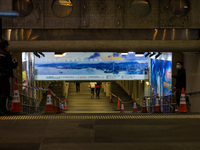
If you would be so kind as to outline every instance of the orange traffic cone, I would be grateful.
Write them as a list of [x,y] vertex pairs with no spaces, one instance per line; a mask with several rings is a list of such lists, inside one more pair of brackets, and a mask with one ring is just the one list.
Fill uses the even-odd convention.
[[54,111],[51,100],[51,93],[49,89],[48,91],[46,104],[45,113],[54,113]]
[[142,105],[142,113],[147,113],[146,103],[146,99],[144,97]]
[[60,114],[62,111],[62,106],[60,98],[59,100],[59,106]]
[[60,112],[63,113],[65,112],[64,109],[63,101],[62,103],[60,99]]
[[117,110],[121,110],[120,101],[119,97],[118,97]]
[[66,96],[65,102],[68,102],[68,100],[65,92],[65,98]]
[[62,102],[61,104],[62,108],[61,112],[62,110],[62,113],[66,112],[64,110],[64,103]]
[[156,100],[156,101],[154,109],[154,113],[160,113],[161,112],[161,108],[159,102],[159,97],[157,93]]
[[184,88],[182,88],[180,100],[179,111],[180,112],[187,112],[187,108],[186,104],[185,93]]
[[15,81],[14,94],[14,98],[12,102],[11,113],[21,113],[22,112],[20,100],[19,92],[17,83]]
[[66,104],[68,101],[67,97],[65,100]]
[[110,96],[109,103],[113,103],[112,97],[112,93],[110,93]]
[[64,107],[64,111],[67,111],[67,100],[66,98],[64,105],[65,103]]
[[121,112],[120,110],[121,113],[125,113],[124,109],[124,105],[122,101],[121,106]]
[[133,107],[133,113],[137,113],[137,104],[135,99]]

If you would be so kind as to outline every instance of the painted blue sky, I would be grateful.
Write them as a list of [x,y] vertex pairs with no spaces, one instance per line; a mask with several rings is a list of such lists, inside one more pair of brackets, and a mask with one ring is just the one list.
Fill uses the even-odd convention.
[[115,61],[116,63],[123,62],[133,62],[144,63],[148,63],[148,58],[144,58],[146,57],[140,55],[140,56],[135,55],[135,53],[133,52],[125,54],[111,53],[99,53],[95,52],[91,53],[92,52],[78,53],[72,52],[66,53],[66,55],[62,57],[56,57],[54,56],[54,52],[45,52],[45,57],[43,57],[39,58],[35,57],[35,64],[40,64],[59,63],[82,63],[80,64],[89,63],[98,63],[102,62],[106,63],[107,62],[111,62]]

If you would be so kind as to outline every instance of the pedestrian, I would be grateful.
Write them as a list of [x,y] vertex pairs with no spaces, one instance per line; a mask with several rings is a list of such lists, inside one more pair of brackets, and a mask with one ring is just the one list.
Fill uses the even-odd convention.
[[100,92],[100,90],[101,82],[97,82],[96,87],[96,98],[99,98]]
[[186,89],[186,75],[185,70],[183,66],[183,62],[179,61],[176,62],[176,67],[178,71],[177,70],[177,75],[174,75],[171,77],[176,78],[176,85],[175,83],[176,91],[176,97],[177,107],[176,111],[178,111],[179,103],[180,105],[180,100],[181,92],[182,88]]
[[12,60],[12,57],[8,51],[7,52],[9,44],[7,40],[5,40],[1,39],[0,42],[0,115],[4,115],[10,113],[7,110],[6,105],[6,101],[8,97],[9,99],[10,91],[10,85],[9,78],[12,77],[13,79],[13,69],[17,67],[18,63]]
[[76,92],[80,92],[80,82],[76,82]]
[[90,82],[91,94],[91,98],[95,97],[94,96],[94,93],[95,85],[98,83],[94,82]]

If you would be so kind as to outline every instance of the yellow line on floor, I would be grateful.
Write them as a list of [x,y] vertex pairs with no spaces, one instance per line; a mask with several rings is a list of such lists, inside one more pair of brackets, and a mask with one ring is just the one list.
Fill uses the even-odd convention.
[[151,114],[153,115],[76,115],[62,116],[54,115],[56,116],[50,115],[32,116],[2,116],[1,115],[0,120],[64,120],[68,119],[77,120],[83,120],[87,119],[91,120],[96,119],[100,120],[103,119],[109,120],[110,119],[122,119],[120,120],[127,119],[200,119],[200,114],[189,115],[185,114],[187,115],[180,114],[182,115],[176,114],[178,115],[155,115]]

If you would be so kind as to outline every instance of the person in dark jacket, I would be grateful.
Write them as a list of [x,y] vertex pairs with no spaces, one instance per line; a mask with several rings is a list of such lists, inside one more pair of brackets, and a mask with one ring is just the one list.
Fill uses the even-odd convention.
[[96,89],[96,98],[99,98],[100,92],[101,82],[97,82],[96,87],[95,85]]
[[0,115],[3,115],[8,113],[7,109],[6,108],[6,101],[10,94],[10,85],[9,78],[12,77],[13,79],[13,69],[17,67],[18,63],[13,61],[12,58],[12,57],[8,51],[7,52],[9,44],[8,41],[1,39],[0,42]]
[[185,70],[183,66],[183,63],[181,61],[177,61],[176,64],[176,68],[178,69],[177,74],[178,75],[173,75],[174,78],[176,78],[176,85],[175,83],[176,91],[176,100],[178,107],[180,103],[180,101],[181,91],[183,87],[185,91],[186,87],[186,75]]
[[80,92],[80,82],[76,82],[76,92]]

